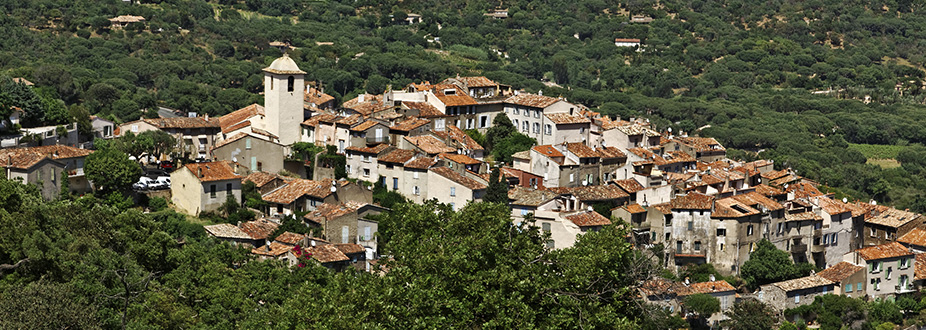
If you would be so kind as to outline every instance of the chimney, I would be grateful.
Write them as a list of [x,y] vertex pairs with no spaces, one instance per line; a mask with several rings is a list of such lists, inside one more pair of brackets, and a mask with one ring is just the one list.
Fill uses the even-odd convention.
[[360,103],[365,102],[365,94],[362,94],[358,95],[358,100]]
[[209,116],[207,112],[205,115],[204,113],[204,119],[205,121],[209,121]]
[[197,174],[198,177],[201,178],[203,177],[202,170],[202,168],[200,167],[198,167]]

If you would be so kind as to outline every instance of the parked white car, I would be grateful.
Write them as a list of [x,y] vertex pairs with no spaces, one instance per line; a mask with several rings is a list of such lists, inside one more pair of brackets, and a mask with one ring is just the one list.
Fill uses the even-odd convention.
[[139,178],[138,182],[134,183],[131,187],[135,190],[146,190],[151,188],[151,186],[155,181],[155,180],[145,176]]
[[152,190],[167,189],[171,188],[170,187],[170,178],[165,176],[160,176],[162,177],[159,177],[155,180],[150,183],[149,182],[148,188]]

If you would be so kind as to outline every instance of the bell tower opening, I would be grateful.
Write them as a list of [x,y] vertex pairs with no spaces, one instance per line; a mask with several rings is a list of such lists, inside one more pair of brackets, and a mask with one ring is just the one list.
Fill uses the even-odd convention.
[[294,91],[295,79],[293,76],[289,76],[287,80],[288,80],[287,90],[288,92],[292,92]]

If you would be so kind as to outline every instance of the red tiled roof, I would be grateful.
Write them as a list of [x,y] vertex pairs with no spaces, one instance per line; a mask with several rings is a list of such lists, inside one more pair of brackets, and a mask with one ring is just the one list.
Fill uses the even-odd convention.
[[766,197],[756,192],[751,192],[744,194],[736,195],[731,198],[733,198],[740,202],[750,206],[762,205],[765,208],[771,211],[781,210],[785,207],[776,201]]
[[241,181],[244,182],[251,181],[259,188],[271,182],[276,179],[280,178],[278,175],[265,172],[260,171],[256,172],[252,172]]
[[347,203],[324,203],[318,206],[314,211],[308,213],[303,217],[306,219],[318,223],[323,223],[327,220],[333,220],[357,211],[364,203],[352,202]]
[[308,119],[302,122],[301,125],[306,126],[314,127],[323,122],[326,123],[332,124],[336,121],[341,117],[333,114],[321,113],[322,114],[315,115]]
[[251,238],[260,240],[268,238],[277,228],[279,225],[278,223],[262,219],[260,220],[250,221],[242,223],[240,225],[241,230],[248,234]]
[[587,211],[585,212],[579,213],[571,215],[565,217],[566,219],[571,221],[579,227],[598,226],[610,225],[611,221],[607,218],[596,212],[592,211]]
[[623,208],[630,213],[634,214],[637,213],[645,213],[646,211],[643,207],[638,204],[631,204],[621,207]]
[[30,168],[45,158],[56,159],[64,159],[81,157],[85,157],[92,153],[92,150],[78,148],[61,145],[43,146],[19,148],[14,148],[0,149],[0,163],[4,167],[8,167],[24,169]]
[[184,167],[188,169],[200,182],[207,182],[238,179],[242,178],[235,173],[229,161],[217,161],[219,162],[194,163],[186,164]]
[[174,117],[172,118],[158,118],[142,119],[147,123],[161,129],[168,128],[220,128],[219,121],[214,119],[208,121],[201,117]]
[[600,154],[594,150],[583,143],[566,143],[566,150],[580,158],[596,158],[600,157]]
[[251,250],[252,255],[253,254],[272,257],[276,257],[287,253],[292,250],[292,246],[275,242],[272,242],[269,246],[265,245],[259,247]]
[[555,113],[553,114],[547,114],[545,115],[549,120],[555,124],[573,124],[590,123],[591,121],[589,118],[581,116],[576,116],[570,115],[566,113]]
[[482,87],[493,87],[499,84],[483,76],[475,76],[473,77],[456,77],[455,79],[460,81],[464,83],[467,88]]
[[557,149],[550,145],[540,145],[532,147],[532,150],[536,151],[541,154],[543,155],[551,158],[556,157],[564,157],[564,155],[559,151]]
[[619,149],[615,147],[602,147],[597,150],[601,155],[602,158],[625,158],[627,157],[625,153],[624,153]]
[[378,124],[380,124],[384,126],[386,126],[386,125],[373,120],[367,120],[355,126],[350,128],[351,131],[365,131],[370,128]]
[[691,209],[710,210],[713,204],[714,198],[706,195],[694,192],[691,192],[686,195],[678,197],[674,199],[670,202],[673,210],[682,209]]
[[306,195],[322,199],[330,195],[331,193],[332,180],[328,179],[318,181],[302,179],[294,179],[283,186],[263,196],[262,199],[268,202],[280,204],[289,204],[295,201],[299,198]]
[[916,221],[922,218],[920,214],[889,207],[882,207],[869,213],[865,220],[866,223],[870,223],[897,228],[913,221]]
[[726,149],[714,138],[690,137],[677,137],[676,140],[683,144],[692,148],[700,152],[710,151],[714,150],[721,151]]
[[918,228],[913,228],[912,230],[898,238],[897,242],[924,247],[926,247],[926,231]]
[[472,179],[468,178],[449,168],[445,167],[437,167],[431,169],[431,171],[452,181],[459,184],[464,186],[469,189],[474,190],[486,189],[487,186]]
[[381,143],[373,147],[359,147],[353,146],[345,148],[345,150],[350,151],[356,152],[360,153],[373,154],[377,155],[390,148],[391,146],[385,143]]
[[[454,85],[434,85],[434,95],[446,106],[459,106],[474,105],[479,104],[474,99],[465,93],[466,92]],[[454,89],[455,90],[454,94],[446,94],[445,90]]]
[[360,102],[360,96],[345,102],[342,106],[356,111],[365,117],[369,117],[371,114],[392,108],[394,105],[384,103],[382,95],[377,95],[363,94],[364,102]]
[[632,179],[618,180],[613,181],[614,183],[625,191],[629,193],[635,193],[646,188],[635,179],[631,178]]
[[347,117],[341,118],[339,119],[334,123],[342,125],[346,125],[349,127],[358,123],[362,120],[362,116],[358,114],[354,114]]
[[915,275],[914,277],[917,281],[926,279],[926,253],[920,253],[915,255],[914,269]]
[[222,116],[218,118],[219,123],[223,133],[228,133],[243,127],[250,125],[249,119],[256,116],[264,116],[265,114],[263,106],[255,103]]
[[617,38],[616,37],[615,42],[620,42],[635,43],[639,43],[640,41],[640,39],[630,38]]
[[761,185],[754,186],[755,192],[769,197],[783,195],[784,195],[786,191],[763,184],[759,184]]
[[713,218],[739,218],[759,214],[759,211],[745,204],[740,202],[733,197],[729,197],[716,200],[714,209],[710,216]]
[[414,157],[415,151],[411,150],[401,149],[395,149],[390,152],[385,154],[378,158],[378,162],[397,163],[403,164]]
[[432,105],[426,102],[415,102],[403,101],[402,104],[410,109],[414,109],[419,111],[418,117],[424,118],[445,117],[450,117],[452,116],[443,113]]
[[389,128],[392,130],[401,131],[407,132],[430,123],[430,120],[417,118],[415,117],[410,117],[404,121],[397,123]]
[[449,141],[454,142],[459,146],[461,146],[466,149],[473,150],[484,150],[484,148],[480,145],[473,139],[461,129],[454,125],[447,125],[445,131],[441,132],[431,132],[434,134],[439,136],[444,139]]
[[306,235],[286,231],[275,238],[275,241],[285,244],[292,245],[297,245],[301,243],[306,237]]
[[467,165],[481,164],[482,162],[465,155],[459,154],[442,153],[437,156],[439,158],[444,158],[457,163]]
[[537,108],[545,108],[559,101],[559,99],[547,96],[533,94],[521,93],[521,94],[510,97],[503,102],[506,103],[525,106]]
[[334,100],[334,97],[324,93],[314,87],[309,87],[305,94],[305,98],[307,102],[313,103],[316,105],[320,105]]
[[348,257],[334,246],[335,245],[327,244],[326,245],[322,245],[306,248],[305,251],[310,254],[312,258],[318,261],[322,264],[343,261],[347,261],[351,259]]
[[680,289],[679,295],[682,296],[705,293],[705,294],[722,292],[735,291],[734,287],[725,281],[721,280],[717,281],[706,282],[696,283],[692,283],[686,288]]
[[622,189],[612,185],[589,185],[591,186],[586,186],[571,188],[562,187],[554,188],[549,188],[547,189],[562,194],[569,193],[575,195],[580,201],[605,201],[629,197]]
[[846,262],[841,262],[828,268],[823,270],[816,274],[817,275],[827,279],[834,282],[840,282],[852,275],[865,268],[866,267],[854,265],[850,263]]
[[413,145],[419,148],[425,152],[429,154],[450,153],[456,152],[456,149],[448,146],[444,143],[435,137],[430,135],[423,135],[419,136],[405,136],[404,138]]
[[867,261],[913,255],[908,249],[898,242],[892,242],[860,249],[856,251],[861,257]]
[[333,245],[340,251],[346,255],[348,254],[365,253],[365,250],[366,251],[364,247],[358,244],[350,244],[338,243]]
[[405,163],[404,167],[408,168],[421,169],[427,169],[431,167],[436,162],[436,158],[424,157],[419,157]]

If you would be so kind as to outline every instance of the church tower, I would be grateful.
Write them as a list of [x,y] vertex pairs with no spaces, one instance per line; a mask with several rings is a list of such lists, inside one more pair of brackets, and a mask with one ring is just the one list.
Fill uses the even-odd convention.
[[263,69],[264,73],[264,104],[266,116],[266,130],[279,137],[279,142],[284,145],[290,145],[300,141],[300,127],[303,117],[304,99],[305,95],[304,88],[304,78],[305,74],[285,52],[283,56],[273,61],[269,67]]

